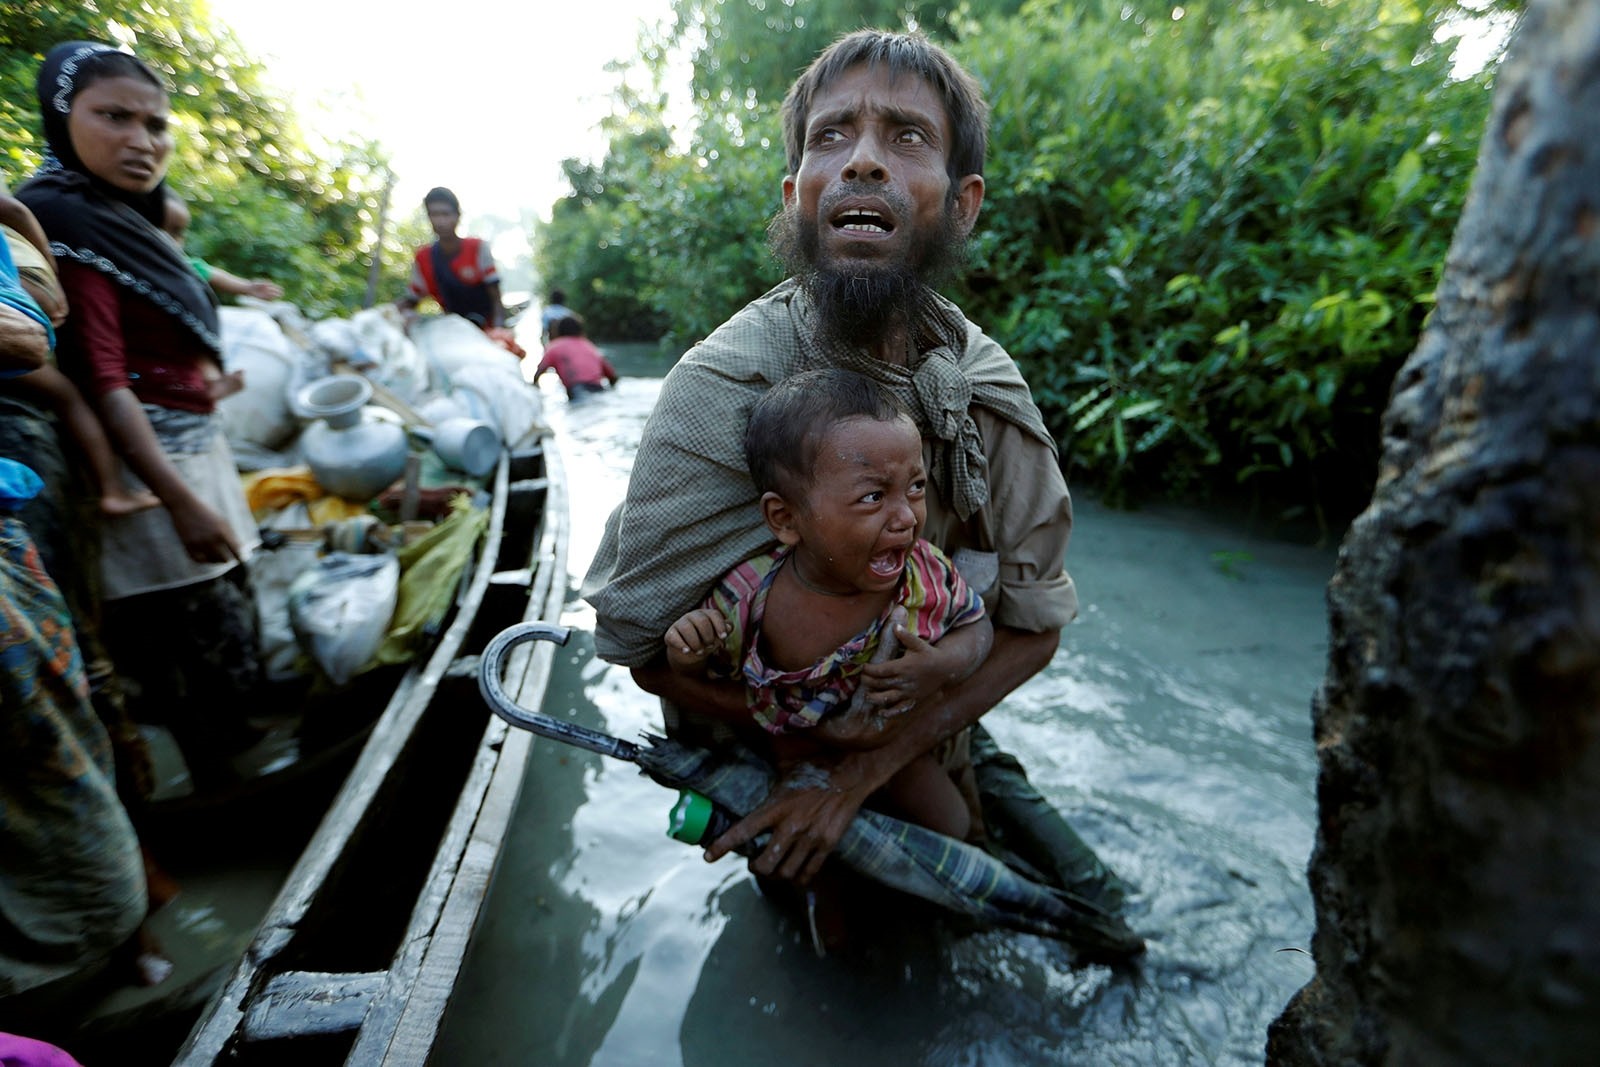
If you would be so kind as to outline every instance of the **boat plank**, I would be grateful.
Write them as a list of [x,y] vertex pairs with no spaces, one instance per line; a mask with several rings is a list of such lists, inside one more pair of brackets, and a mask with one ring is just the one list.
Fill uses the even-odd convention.
[[251,1003],[243,1024],[241,1037],[245,1041],[268,1040],[292,1035],[341,1033],[360,1026],[373,1000],[387,978],[387,972],[334,973],[318,972],[288,972],[274,977]]
[[[492,727],[484,736],[495,735],[501,756],[472,824],[472,837],[448,886],[448,896],[438,922],[417,944],[423,951],[415,972],[391,967],[389,985],[398,995],[373,1009],[347,1062],[353,1064],[378,1062],[423,1063],[434,1043],[491,882],[507,827],[515,811],[534,735],[507,728],[496,733]],[[538,561],[535,587],[524,618],[529,622],[558,618],[566,597],[568,500],[562,494],[566,479],[552,474],[545,506],[545,522],[534,554]],[[520,699],[541,705],[553,668],[556,645],[543,642],[515,650],[506,671]],[[546,464],[560,464],[554,451],[547,454]],[[392,1007],[400,1013],[392,1022],[386,1014]]]
[[473,768],[459,796],[445,835],[439,846],[424,887],[411,914],[406,935],[361,1026],[361,1032],[348,1059],[356,1064],[377,1062],[401,1016],[454,885],[461,879],[462,860],[470,849],[472,828],[501,758],[506,732],[496,720],[486,725],[484,739],[475,756]]

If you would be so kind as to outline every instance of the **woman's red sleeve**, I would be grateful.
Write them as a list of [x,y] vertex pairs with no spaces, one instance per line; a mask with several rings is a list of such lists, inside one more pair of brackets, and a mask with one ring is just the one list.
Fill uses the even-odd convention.
[[69,302],[70,312],[64,331],[69,343],[62,347],[74,350],[81,364],[71,368],[72,376],[97,396],[130,386],[119,297],[115,283],[98,270],[70,261],[62,261],[59,267],[62,286]]

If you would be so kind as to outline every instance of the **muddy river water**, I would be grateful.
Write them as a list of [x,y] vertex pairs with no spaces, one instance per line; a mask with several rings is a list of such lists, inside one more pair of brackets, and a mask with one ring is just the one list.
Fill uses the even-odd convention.
[[[673,795],[621,764],[547,741],[536,742],[510,837],[434,1063],[488,1065],[760,1065],[1261,1064],[1266,1026],[1313,970],[1307,951],[1314,919],[1304,873],[1313,838],[1315,766],[1308,705],[1322,674],[1327,634],[1323,591],[1334,565],[1334,550],[1266,535],[1246,521],[1180,509],[1114,510],[1080,493],[1069,561],[1083,605],[1051,665],[984,719],[991,732],[1107,862],[1136,888],[1131,917],[1150,948],[1135,968],[1075,967],[1062,945],[1024,934],[922,928],[890,932],[873,950],[819,960],[795,924],[763,899],[737,856],[712,865],[663,833]],[[575,594],[610,510],[622,494],[638,438],[659,386],[659,370],[619,352],[624,378],[617,392],[569,409],[551,381],[543,389],[572,492],[571,591],[563,621],[579,631],[558,655],[546,709],[625,738],[659,727],[659,709],[627,676],[592,655],[592,611]]]

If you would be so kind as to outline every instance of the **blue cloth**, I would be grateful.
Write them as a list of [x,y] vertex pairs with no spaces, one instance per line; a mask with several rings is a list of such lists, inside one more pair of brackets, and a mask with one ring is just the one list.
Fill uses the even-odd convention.
[[13,511],[39,494],[43,487],[42,478],[30,468],[15,460],[0,458],[0,513]]
[[[45,327],[51,349],[55,344],[55,336],[48,317],[30,295],[22,287],[7,241],[0,240],[0,302],[28,315]],[[26,371],[0,371],[0,378],[19,376]]]

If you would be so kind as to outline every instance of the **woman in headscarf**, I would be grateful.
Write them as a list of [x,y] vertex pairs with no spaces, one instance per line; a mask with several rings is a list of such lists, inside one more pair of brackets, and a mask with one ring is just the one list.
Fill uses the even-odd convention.
[[211,294],[177,246],[162,231],[167,201],[164,179],[173,144],[167,91],[159,78],[137,58],[100,43],[77,41],[53,47],[40,69],[37,86],[49,156],[37,175],[16,191],[49,236],[71,314],[58,336],[58,363],[94,403],[123,463],[126,484],[155,492],[163,507],[105,520],[101,571],[105,609],[103,634],[119,673],[137,683],[136,714],[170,725],[198,786],[231,778],[225,758],[257,736],[245,720],[260,677],[254,605],[243,564],[256,542],[255,529],[207,384],[221,362],[218,318]]

